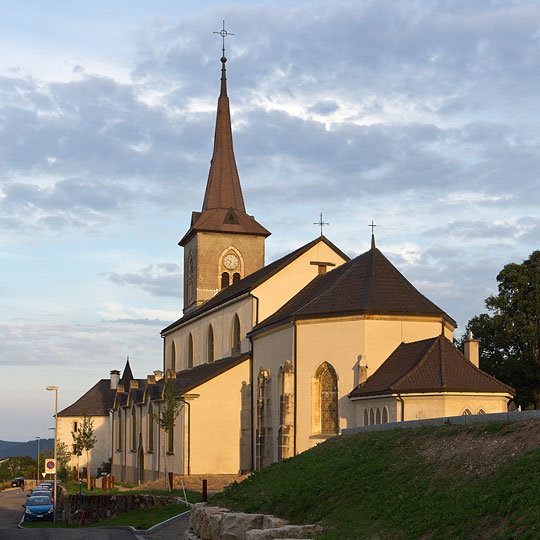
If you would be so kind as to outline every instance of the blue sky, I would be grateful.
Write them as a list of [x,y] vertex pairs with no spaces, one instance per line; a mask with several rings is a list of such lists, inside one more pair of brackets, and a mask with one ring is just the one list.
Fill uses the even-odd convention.
[[12,3],[0,4],[0,362],[7,385],[3,392],[9,413],[0,418],[0,439],[19,440],[48,436],[54,402],[45,385],[59,385],[59,407],[69,405],[112,369],[122,369],[129,354],[135,375],[141,378],[162,366],[159,330],[181,315],[182,252],[177,243],[189,226],[191,211],[200,209],[209,166],[220,75],[221,39],[213,34],[225,20],[229,31],[227,65],[236,156],[248,211],[273,233],[267,242],[267,263],[316,237],[319,212],[330,224],[324,233],[352,257],[369,249],[370,220],[375,220],[377,245],[423,293],[459,321],[458,336],[469,318],[483,311],[483,300],[496,289],[496,275],[505,263],[523,261],[540,244],[539,185],[540,155],[539,140],[540,7],[534,2],[400,2],[380,0],[330,3],[313,1],[213,3],[189,2],[25,2],[23,8]]

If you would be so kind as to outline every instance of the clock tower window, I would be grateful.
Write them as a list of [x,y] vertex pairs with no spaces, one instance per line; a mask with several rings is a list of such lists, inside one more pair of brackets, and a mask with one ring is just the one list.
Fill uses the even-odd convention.
[[221,289],[224,289],[228,287],[230,283],[230,276],[228,272],[223,272],[221,276]]

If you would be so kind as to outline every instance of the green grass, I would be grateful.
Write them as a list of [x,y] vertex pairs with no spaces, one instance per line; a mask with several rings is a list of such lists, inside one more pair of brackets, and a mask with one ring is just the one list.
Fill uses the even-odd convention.
[[540,449],[512,458],[489,475],[483,475],[438,461],[430,462],[418,451],[420,444],[446,445],[460,432],[472,437],[507,436],[519,428],[518,424],[496,423],[490,425],[429,427],[415,430],[400,430],[366,433],[335,438],[295,457],[273,465],[216,495],[210,502],[243,511],[271,513],[297,523],[320,523],[327,529],[316,538],[321,540],[348,539],[411,539],[428,537],[434,540],[450,538],[468,540],[476,538],[507,539],[540,539],[540,523],[537,518],[540,501]]

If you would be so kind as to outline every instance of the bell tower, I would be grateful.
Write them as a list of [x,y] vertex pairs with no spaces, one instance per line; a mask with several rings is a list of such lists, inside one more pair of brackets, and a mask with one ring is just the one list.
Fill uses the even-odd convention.
[[264,266],[265,238],[271,234],[251,216],[246,211],[234,154],[229,103],[226,84],[225,51],[223,47],[221,74],[221,91],[218,100],[213,154],[201,212],[193,212],[189,229],[179,243],[184,249],[184,313],[189,313],[211,298],[222,289],[231,285]]

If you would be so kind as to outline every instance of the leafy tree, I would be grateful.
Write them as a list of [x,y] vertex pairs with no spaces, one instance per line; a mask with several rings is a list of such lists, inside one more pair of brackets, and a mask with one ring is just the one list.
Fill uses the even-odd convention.
[[60,440],[57,444],[57,453],[56,451],[57,465],[59,478],[63,481],[67,480],[69,472],[68,469],[68,464],[71,458],[71,453],[68,444]]
[[480,360],[480,368],[517,389],[515,401],[524,408],[531,404],[540,409],[540,251],[534,251],[527,260],[520,264],[512,263],[505,265],[498,275],[498,294],[487,297],[485,304],[491,314],[483,313],[471,319],[467,324],[466,333],[470,330],[480,342],[481,351]]
[[80,457],[82,456],[83,450],[81,446],[81,443],[78,437],[78,433],[76,433],[72,432],[72,437],[73,441],[72,446],[72,455],[77,457],[77,480],[79,480],[80,476]]
[[[165,382],[162,395],[164,403],[163,408],[160,408],[158,412],[154,412],[152,413],[159,426],[164,430],[168,439],[172,435],[177,417],[184,404],[184,400],[182,396],[174,387],[170,382]],[[163,454],[165,466],[167,470],[167,461],[165,453],[165,447],[163,447]],[[172,489],[167,480],[168,490]]]
[[[87,462],[87,483],[90,487],[90,471],[91,465],[89,453],[94,447],[97,439],[94,435],[93,420],[91,416],[84,414],[82,423],[77,433],[72,435],[74,440],[74,442],[72,446],[74,455],[78,457],[82,454],[83,450],[86,454]],[[80,451],[80,455],[76,453]]]

